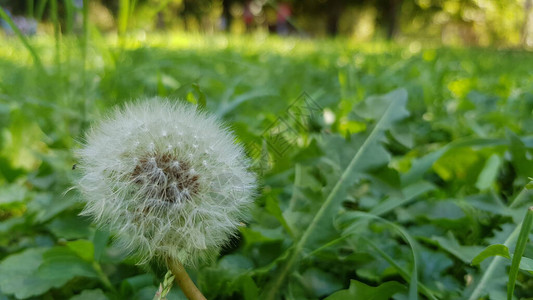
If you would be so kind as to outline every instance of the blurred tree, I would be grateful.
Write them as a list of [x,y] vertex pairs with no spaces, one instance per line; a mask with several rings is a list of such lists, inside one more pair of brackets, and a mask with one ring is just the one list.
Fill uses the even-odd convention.
[[316,1],[303,1],[293,0],[292,3],[295,9],[295,15],[302,17],[308,17],[314,19],[321,19],[325,20],[326,32],[330,35],[337,35],[339,32],[339,23],[343,14],[349,11],[349,8],[355,8],[360,10],[370,6],[375,8],[378,14],[377,19],[378,24],[385,30],[385,35],[388,39],[392,39],[399,30],[398,23],[398,15],[402,4],[402,0],[338,0]]
[[377,3],[379,15],[378,13],[378,19],[381,23],[384,28],[386,28],[386,36],[389,40],[395,37],[398,32],[398,12],[401,7],[402,0],[378,0]]
[[[354,27],[362,25],[359,19],[374,23],[372,27],[383,37],[393,40],[397,35],[428,39],[439,40],[447,44],[489,45],[493,44],[510,45],[524,45],[533,44],[533,40],[529,37],[533,24],[531,20],[532,0],[415,0],[409,1],[393,0],[217,0],[92,0],[91,6],[98,7],[105,6],[123,30],[124,22],[134,27],[162,29],[173,27],[196,31],[209,31],[219,29],[229,31],[239,26],[243,27],[243,11],[253,9],[249,28],[267,28],[274,33],[279,7],[290,7],[291,11],[288,21],[299,33],[313,36],[347,34],[361,30]],[[6,7],[15,15],[33,16],[40,20],[47,20],[49,13],[49,0],[0,0],[0,4]],[[62,24],[69,24],[69,9],[68,2],[78,0],[58,0],[58,15]],[[128,3],[126,17],[120,14],[120,3]],[[339,28],[342,19],[345,24],[341,33]],[[372,16],[367,18],[364,12],[371,12]],[[346,24],[352,27],[347,29]]]

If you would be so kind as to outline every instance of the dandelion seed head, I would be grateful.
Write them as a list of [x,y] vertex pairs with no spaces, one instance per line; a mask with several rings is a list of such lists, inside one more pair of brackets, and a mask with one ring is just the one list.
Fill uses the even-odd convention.
[[249,162],[245,157],[242,147],[234,142],[234,135],[214,117],[198,110],[192,105],[178,103],[157,98],[134,103],[115,111],[88,132],[85,146],[78,151],[82,176],[77,185],[87,203],[81,214],[93,217],[96,223],[116,232],[117,242],[126,249],[139,255],[142,259],[141,263],[157,259],[176,259],[186,266],[195,266],[214,257],[236,231],[241,221],[246,217],[247,209],[252,200],[255,187],[255,176],[248,171]]

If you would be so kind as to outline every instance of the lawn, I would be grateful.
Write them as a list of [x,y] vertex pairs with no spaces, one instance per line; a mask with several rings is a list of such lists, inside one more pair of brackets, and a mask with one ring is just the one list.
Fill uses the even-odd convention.
[[[141,266],[112,242],[114,233],[95,226],[90,219],[78,215],[84,205],[73,186],[79,174],[75,152],[84,143],[84,133],[115,106],[133,100],[159,96],[196,104],[224,120],[245,147],[260,181],[250,218],[216,261],[189,272],[208,299],[371,299],[476,299],[506,299],[510,280],[515,299],[533,297],[533,246],[528,241],[533,214],[527,212],[532,200],[533,152],[533,54],[525,51],[431,47],[417,43],[402,45],[387,42],[357,43],[342,39],[308,40],[257,35],[243,36],[176,34],[140,34],[118,40],[94,33],[86,46],[75,37],[64,36],[60,42],[46,36],[28,39],[37,61],[17,38],[0,38],[0,299],[152,299],[167,270],[155,264]],[[167,299],[184,297],[175,286]]]

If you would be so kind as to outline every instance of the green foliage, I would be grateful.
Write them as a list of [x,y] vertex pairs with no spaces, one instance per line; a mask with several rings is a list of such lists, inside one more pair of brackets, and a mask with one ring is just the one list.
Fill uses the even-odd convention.
[[[521,231],[524,213],[533,199],[527,186],[533,173],[533,82],[529,52],[471,49],[420,49],[380,43],[353,45],[344,40],[312,41],[259,36],[246,37],[175,35],[153,36],[143,42],[124,35],[118,45],[85,25],[86,35],[55,40],[41,37],[28,39],[25,45],[14,39],[1,40],[0,63],[0,298],[14,299],[153,299],[161,283],[163,295],[168,291],[169,279],[159,265],[136,266],[137,260],[112,243],[114,233],[97,228],[79,214],[82,204],[71,182],[79,175],[74,154],[91,122],[104,117],[107,110],[135,98],[161,96],[190,101],[223,118],[246,147],[262,182],[251,218],[214,263],[190,272],[207,299],[505,299],[510,277],[513,297],[532,298],[533,257],[529,230]],[[184,299],[175,285],[165,298]],[[127,25],[125,8],[122,23]]]
[[325,299],[328,300],[358,299],[379,300],[386,300],[391,298],[391,296],[399,292],[403,291],[405,287],[398,283],[393,281],[386,282],[382,284],[377,287],[372,287],[365,284],[361,282],[355,280],[351,280],[349,289],[344,290],[336,292],[330,296]]
[[78,276],[91,278],[97,276],[96,272],[92,269],[91,265],[86,263],[77,255],[65,247],[54,247],[49,249],[37,248],[28,249],[19,254],[12,255],[1,262],[0,269],[1,273],[0,278],[0,287],[2,291],[7,294],[14,294],[17,298],[24,299],[33,296],[40,295],[52,288],[57,288],[61,287],[74,278]]
[[504,257],[509,259],[510,257],[509,250],[506,245],[497,244],[495,245],[491,245],[489,246],[477,255],[472,261],[472,265],[478,265],[484,260],[489,257],[495,256],[499,256]]

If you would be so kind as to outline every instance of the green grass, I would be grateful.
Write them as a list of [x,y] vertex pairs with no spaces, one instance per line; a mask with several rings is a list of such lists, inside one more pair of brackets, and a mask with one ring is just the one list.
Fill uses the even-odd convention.
[[[519,251],[514,251],[517,236],[527,208],[532,203],[531,191],[523,190],[533,173],[533,53],[490,49],[421,48],[382,42],[358,44],[345,40],[304,40],[256,35],[243,37],[151,34],[122,35],[120,39],[100,35],[87,24],[88,42],[82,37],[39,37],[23,40],[1,37],[0,70],[0,299],[36,297],[59,300],[81,294],[91,300],[103,295],[110,299],[151,299],[166,272],[157,266],[141,268],[112,244],[112,233],[97,230],[88,220],[77,216],[82,206],[76,191],[68,191],[77,175],[73,151],[82,144],[84,132],[111,107],[138,98],[160,96],[206,104],[206,110],[217,114],[231,126],[253,157],[261,185],[252,218],[214,263],[191,273],[208,299],[283,299],[350,299],[372,295],[385,300],[394,292],[395,299],[506,299],[510,262],[515,297],[533,297],[530,261],[533,256],[533,247],[527,241],[529,232],[520,232]],[[282,137],[292,146],[280,155],[263,133],[281,116],[291,128]],[[470,262],[489,245],[502,244],[523,259],[496,256],[473,266]],[[289,105],[298,99],[312,99],[321,110],[291,119]],[[127,29],[127,8],[122,7],[121,27]],[[168,299],[179,299],[179,289],[174,287]]]

